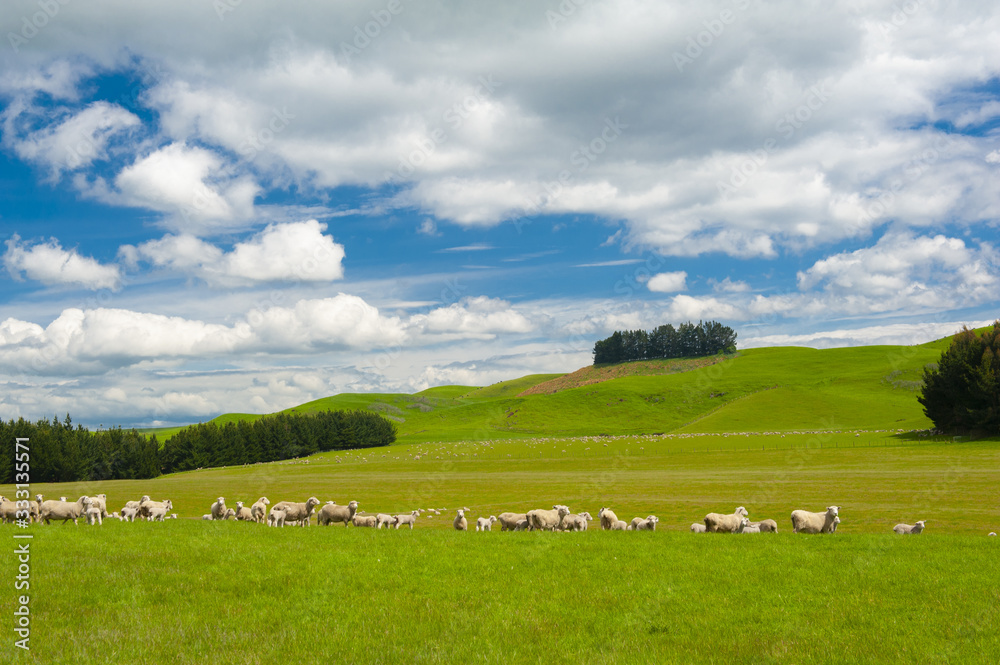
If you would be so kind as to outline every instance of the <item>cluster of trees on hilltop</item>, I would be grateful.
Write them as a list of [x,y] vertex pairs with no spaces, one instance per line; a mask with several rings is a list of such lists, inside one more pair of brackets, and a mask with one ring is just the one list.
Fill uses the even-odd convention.
[[918,398],[926,414],[939,430],[989,436],[1000,435],[1000,319],[980,335],[967,328],[955,335],[950,346],[942,355],[937,365],[925,368],[923,392]]
[[161,466],[164,473],[202,468],[267,462],[302,457],[321,451],[366,448],[390,445],[396,438],[396,428],[394,424],[378,414],[360,411],[328,411],[312,414],[282,413],[266,416],[254,421],[229,422],[221,427],[212,422],[192,426],[178,432],[165,443],[161,451]]
[[696,357],[735,352],[737,333],[731,328],[715,321],[700,322],[696,325],[690,322],[684,323],[675,329],[671,324],[662,325],[651,331],[636,330],[632,331],[617,331],[607,338],[594,343],[594,365],[651,359]]
[[155,436],[147,437],[134,430],[112,429],[93,432],[81,426],[74,427],[68,414],[61,423],[57,418],[32,422],[21,419],[0,422],[0,483],[14,483],[18,468],[15,464],[16,438],[27,439],[28,455],[16,463],[28,465],[19,467],[22,471],[26,468],[31,483],[53,482],[98,481],[117,479],[146,479],[159,475],[160,469],[158,454],[159,444]]
[[378,414],[361,411],[327,411],[313,414],[282,413],[263,417],[255,421],[232,422],[220,427],[214,423],[194,425],[178,432],[161,447],[155,435],[147,436],[135,430],[114,429],[93,431],[81,426],[73,427],[69,414],[62,423],[56,418],[31,422],[21,419],[0,422],[0,484],[17,483],[15,475],[27,468],[16,457],[16,438],[28,439],[27,473],[31,483],[146,479],[174,471],[291,459],[322,451],[386,446],[395,441],[396,429],[394,424]]

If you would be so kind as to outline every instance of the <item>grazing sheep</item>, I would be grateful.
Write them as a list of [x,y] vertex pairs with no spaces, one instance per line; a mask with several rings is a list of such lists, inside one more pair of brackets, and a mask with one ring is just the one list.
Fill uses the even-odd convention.
[[476,531],[491,531],[491,527],[497,520],[496,516],[490,516],[489,518],[479,517],[477,520]]
[[106,506],[106,495],[102,493],[92,497],[91,497],[95,506],[101,511],[101,515],[102,519],[109,516]]
[[369,527],[373,528],[377,526],[377,520],[375,515],[358,515],[356,514],[351,522],[357,527]]
[[387,529],[395,523],[395,518],[393,515],[381,513],[376,513],[376,528],[381,529],[385,525]]
[[235,516],[237,520],[242,521],[253,521],[252,509],[245,507],[242,501],[238,501],[237,504],[237,508],[235,512]]
[[696,533],[706,533],[706,527],[704,523],[693,523],[690,528],[691,532]]
[[163,521],[168,511],[172,509],[172,503],[169,499],[162,502],[150,502],[150,506],[149,521]]
[[571,514],[566,516],[563,520],[559,528],[564,531],[586,531],[588,528],[588,522],[593,520],[592,516],[587,512],[583,512],[579,514]]
[[468,523],[464,513],[465,513],[464,509],[458,509],[457,512],[456,517],[453,523],[454,528],[459,531],[467,531]]
[[329,503],[323,506],[317,515],[317,523],[321,526],[327,526],[337,522],[343,522],[346,528],[350,524],[354,517],[359,503],[353,499],[347,506],[339,506]]
[[703,520],[705,524],[707,532],[733,533],[737,531],[741,523],[742,518],[748,516],[747,510],[742,506],[736,508],[733,514],[726,515],[714,513],[709,513]]
[[413,529],[420,512],[419,510],[414,510],[408,515],[400,514],[395,516],[395,527],[398,531],[401,525],[408,524],[411,530]]
[[599,518],[602,531],[603,530],[612,530],[615,524],[618,520],[617,516],[610,508],[602,507],[599,512]]
[[773,520],[768,519],[758,522],[751,522],[749,526],[758,528],[760,533],[777,533],[777,523]]
[[48,526],[51,520],[61,520],[64,525],[68,520],[72,519],[75,525],[78,525],[78,520],[84,512],[89,501],[89,497],[85,496],[81,496],[76,502],[69,502],[49,500],[43,502],[40,507],[40,520],[45,522]]
[[628,530],[628,524],[623,520],[617,520],[611,525],[611,530],[619,530],[624,531]]
[[86,520],[89,525],[103,525],[102,511],[99,503],[92,499],[86,503],[86,508],[85,512]]
[[497,518],[501,525],[501,531],[511,531],[516,530],[519,523],[527,519],[526,514],[522,514],[509,512],[503,512]]
[[285,511],[286,515],[286,521],[293,521],[298,522],[303,526],[309,526],[311,515],[316,506],[320,505],[320,501],[314,497],[310,497],[305,503],[301,503],[284,501],[278,503],[273,507],[279,507]]
[[824,513],[816,513],[803,510],[796,510],[791,513],[791,519],[794,533],[831,533],[835,531],[834,519],[838,517],[839,511],[839,506],[829,506]]
[[267,511],[267,507],[270,503],[266,496],[261,496],[251,507],[251,512],[253,520],[260,523],[265,522]]
[[218,520],[226,519],[227,509],[224,498],[220,496],[212,505],[210,511],[213,516],[213,519]]
[[277,527],[282,527],[285,525],[286,517],[286,511],[283,507],[275,506],[269,511],[268,520],[268,526]]
[[898,534],[910,535],[908,534],[916,535],[921,533],[925,526],[926,519],[925,520],[917,521],[914,525],[902,524],[898,524],[893,527],[893,531]]
[[537,509],[530,511],[526,514],[529,522],[529,526],[530,530],[542,530],[553,531],[560,527],[563,520],[566,516],[570,514],[570,510],[567,506],[556,504],[552,510]]

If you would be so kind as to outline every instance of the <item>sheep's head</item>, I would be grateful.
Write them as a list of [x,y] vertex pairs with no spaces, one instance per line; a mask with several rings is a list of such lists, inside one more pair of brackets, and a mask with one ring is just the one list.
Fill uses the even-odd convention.
[[314,497],[310,497],[306,503],[306,510],[309,511],[316,506],[320,505],[320,501]]
[[496,517],[491,515],[489,519],[490,524],[496,523],[497,519]]
[[913,529],[913,532],[919,532],[923,530],[925,526],[925,520],[921,520],[916,522]]
[[564,517],[569,514],[570,514],[570,510],[567,506],[563,505],[557,505],[553,507],[557,512],[560,517]]
[[744,516],[748,516],[748,512],[745,507],[741,506],[736,509],[734,514],[740,515],[746,517]]
[[217,503],[221,505],[224,505],[225,501],[223,496],[222,498],[221,496],[217,499]]
[[831,506],[827,508],[827,513],[832,516],[836,517],[839,513],[839,507],[837,506]]
[[163,506],[165,510],[172,510],[172,504],[171,500],[168,499],[163,502]]
[[244,504],[242,501],[238,501],[236,505],[237,506],[237,510],[241,510],[244,506]]
[[462,518],[465,516],[465,512],[464,509],[458,509],[457,512],[457,517]]

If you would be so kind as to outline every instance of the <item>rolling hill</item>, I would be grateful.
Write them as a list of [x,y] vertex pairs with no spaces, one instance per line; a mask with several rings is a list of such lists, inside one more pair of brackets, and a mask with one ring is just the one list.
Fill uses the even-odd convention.
[[[288,410],[305,413],[331,409],[366,409],[378,412],[396,423],[400,442],[454,441],[495,436],[508,438],[684,432],[741,432],[849,429],[923,429],[931,426],[916,399],[925,365],[936,362],[949,342],[949,338],[915,346],[871,346],[817,350],[803,347],[774,347],[745,350],[735,355],[681,360],[653,360],[584,368],[566,375],[531,375],[485,387],[461,386],[437,387],[413,394],[397,393],[339,394],[300,405]],[[219,423],[261,417],[253,414],[223,414],[214,420]],[[175,430],[160,430],[161,436],[170,436]]]

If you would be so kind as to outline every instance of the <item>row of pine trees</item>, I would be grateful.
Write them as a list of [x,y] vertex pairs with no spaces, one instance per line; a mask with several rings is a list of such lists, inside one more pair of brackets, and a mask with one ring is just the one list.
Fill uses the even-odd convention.
[[594,365],[652,359],[663,359],[707,356],[722,353],[735,353],[737,334],[732,328],[715,321],[694,323],[689,322],[681,324],[676,328],[670,324],[662,325],[649,332],[640,330],[614,332],[611,336],[595,343],[594,352]]
[[[230,422],[220,427],[214,423],[194,425],[178,432],[161,446],[155,435],[147,436],[135,430],[114,429],[91,431],[82,426],[74,427],[69,414],[62,422],[56,418],[32,422],[22,419],[0,422],[0,484],[96,481],[123,479],[146,479],[175,471],[275,461],[300,457],[323,451],[387,446],[396,440],[396,426],[378,414],[362,411],[327,411],[313,414],[281,413],[263,417],[255,421]],[[17,438],[27,439],[28,455],[17,456]]]

